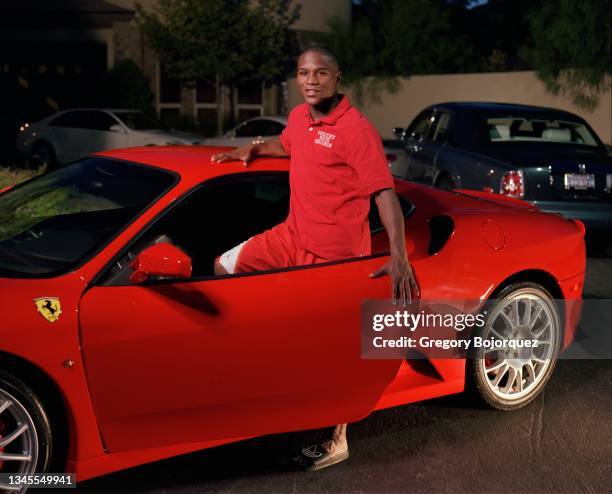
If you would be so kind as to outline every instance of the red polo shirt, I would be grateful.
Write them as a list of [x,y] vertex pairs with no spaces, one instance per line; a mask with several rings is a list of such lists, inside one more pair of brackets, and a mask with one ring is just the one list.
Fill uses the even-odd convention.
[[332,260],[371,254],[368,218],[371,194],[382,189],[393,188],[394,184],[382,146],[381,138],[371,123],[357,110],[351,106],[347,96],[343,96],[340,102],[330,114],[319,120],[313,120],[308,105],[304,103],[298,106],[290,113],[287,126],[279,138],[285,150],[291,156],[290,181],[291,193],[290,210],[287,222],[301,248],[325,259]]

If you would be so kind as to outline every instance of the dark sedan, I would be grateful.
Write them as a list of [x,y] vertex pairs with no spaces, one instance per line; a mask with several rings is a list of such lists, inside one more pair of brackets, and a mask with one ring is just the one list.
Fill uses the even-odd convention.
[[453,102],[430,106],[421,112],[407,128],[393,129],[408,153],[408,164],[400,169],[391,165],[393,173],[399,177],[422,182],[446,189],[460,188],[494,192],[529,201],[545,211],[562,213],[565,217],[580,219],[592,230],[612,230],[612,160],[605,146],[595,132],[583,119],[569,112],[547,108],[513,104],[464,102]]

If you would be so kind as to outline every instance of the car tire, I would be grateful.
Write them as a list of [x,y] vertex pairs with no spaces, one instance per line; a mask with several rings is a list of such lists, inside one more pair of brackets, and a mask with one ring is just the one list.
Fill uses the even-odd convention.
[[[48,415],[40,400],[31,388],[15,376],[4,371],[0,370],[0,473],[10,473],[24,475],[47,472],[51,464],[53,447],[51,423]],[[0,492],[3,485],[0,481]]]
[[34,167],[38,168],[45,166],[47,170],[55,169],[58,165],[56,154],[52,146],[48,143],[44,141],[40,141],[34,145],[32,149],[31,160],[30,160]]
[[484,338],[502,339],[538,339],[538,347],[534,349],[502,350],[475,348],[475,355],[468,361],[466,369],[468,390],[482,404],[497,410],[510,411],[524,407],[538,396],[554,371],[561,345],[561,327],[559,311],[550,293],[539,284],[522,282],[509,285],[487,304],[486,324],[473,335]]
[[453,181],[450,176],[449,177],[446,173],[442,173],[437,179],[435,185],[435,187],[445,190],[449,190],[449,191],[455,188],[455,185]]

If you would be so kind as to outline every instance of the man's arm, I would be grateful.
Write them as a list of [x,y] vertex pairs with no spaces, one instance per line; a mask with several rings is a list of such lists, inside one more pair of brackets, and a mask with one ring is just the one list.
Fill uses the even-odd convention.
[[419,296],[419,289],[411,266],[408,260],[405,241],[404,217],[397,197],[393,189],[385,189],[376,193],[375,198],[381,220],[387,233],[389,240],[391,258],[389,262],[370,275],[374,278],[387,274],[391,277],[392,287],[392,298],[394,304],[397,299],[404,305],[414,297]]
[[288,155],[278,138],[274,138],[259,144],[251,144],[239,147],[229,152],[221,153],[212,156],[210,161],[219,163],[229,161],[242,160],[245,167],[250,163],[255,157],[264,155],[278,157],[287,157]]

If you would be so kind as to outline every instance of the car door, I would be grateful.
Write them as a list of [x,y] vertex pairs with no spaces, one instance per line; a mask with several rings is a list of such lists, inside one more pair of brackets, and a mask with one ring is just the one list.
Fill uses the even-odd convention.
[[431,125],[435,119],[434,111],[428,109],[419,114],[408,127],[405,133],[404,139],[406,150],[408,154],[408,160],[409,178],[414,181],[425,182],[425,155],[423,154],[427,152],[426,145],[427,147],[426,139]]
[[120,148],[128,146],[128,135],[126,131],[110,130],[116,126],[120,126],[119,122],[111,115],[103,111],[91,110],[86,113],[86,125],[89,130],[84,154],[89,154],[100,151]]
[[477,113],[461,111],[452,112],[449,120],[450,124],[446,131],[445,143],[441,145],[436,158],[436,168],[439,173],[447,173],[451,178],[453,188],[462,188],[498,192],[501,180],[500,175],[509,168],[502,163],[491,158],[484,156],[484,147],[482,143],[482,137],[488,130],[483,124],[483,118]]
[[431,124],[426,138],[423,144],[423,149],[421,153],[421,157],[424,169],[424,182],[430,184],[440,186],[446,186],[451,183],[447,179],[441,177],[449,177],[451,181],[454,174],[454,164],[448,160],[442,163],[440,159],[447,147],[451,126],[453,123],[453,115],[447,111],[437,110],[435,113],[435,119]]
[[88,128],[87,117],[88,112],[83,110],[72,110],[62,114],[50,122],[49,129],[51,131],[52,141],[58,160],[62,163],[67,163],[87,154],[87,147],[90,136],[90,132]]
[[410,154],[410,166],[418,181],[425,183],[432,186],[437,175],[437,159],[441,146],[445,141],[450,121],[450,113],[434,110],[424,116],[426,122],[418,124],[412,134],[418,135],[408,147]]
[[[195,272],[191,280],[162,280],[139,286],[126,283],[121,259],[84,295],[79,308],[83,351],[92,399],[103,440],[110,452],[199,441],[222,442],[227,440],[265,434],[326,426],[361,419],[369,413],[399,368],[399,360],[363,360],[360,356],[360,305],[364,299],[388,297],[388,279],[370,279],[368,275],[382,264],[385,258],[359,258],[352,261],[222,277],[211,276],[213,258],[261,228],[270,227],[285,216],[289,191],[285,178],[282,186],[274,180],[243,183],[237,181],[204,188],[193,198],[187,198],[142,235],[135,245],[144,245],[159,238],[169,239],[191,255]],[[122,255],[128,260],[140,247],[130,246]],[[210,196],[218,208],[207,211]]]

